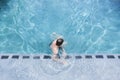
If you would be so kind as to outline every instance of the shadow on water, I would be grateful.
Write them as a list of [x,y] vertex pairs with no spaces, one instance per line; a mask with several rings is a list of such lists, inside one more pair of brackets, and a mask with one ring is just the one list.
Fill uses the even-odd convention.
[[6,10],[8,7],[7,3],[11,0],[0,0],[0,11]]
[[114,7],[118,10],[120,10],[120,0],[110,0],[112,6],[116,6]]

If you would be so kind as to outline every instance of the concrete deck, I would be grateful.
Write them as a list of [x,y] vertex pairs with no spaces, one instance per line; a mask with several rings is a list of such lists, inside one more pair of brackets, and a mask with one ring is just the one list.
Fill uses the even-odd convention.
[[66,60],[68,64],[64,65],[53,61],[51,60],[51,56],[47,55],[31,54],[30,55],[28,54],[24,55],[26,54],[0,54],[0,80],[120,80],[120,54],[92,54],[94,55],[88,54],[82,54],[78,55],[78,54],[73,55],[69,55],[65,60]]

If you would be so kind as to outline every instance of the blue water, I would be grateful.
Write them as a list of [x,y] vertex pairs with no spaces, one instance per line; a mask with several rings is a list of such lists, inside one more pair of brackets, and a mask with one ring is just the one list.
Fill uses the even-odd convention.
[[63,36],[67,42],[67,44],[65,47],[67,53],[120,53],[120,0],[0,0],[0,53],[50,53],[49,50],[49,44],[52,40],[50,36],[53,32],[55,32]]

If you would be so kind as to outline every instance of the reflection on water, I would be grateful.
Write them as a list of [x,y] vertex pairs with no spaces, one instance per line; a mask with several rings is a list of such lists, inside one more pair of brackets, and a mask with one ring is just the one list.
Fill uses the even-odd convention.
[[58,0],[54,1],[48,0],[0,0],[0,12],[0,53],[49,53],[49,46],[48,46],[51,41],[50,35],[54,32],[58,33],[64,37],[68,44],[66,46],[66,51],[69,53],[120,53],[120,26],[119,28],[120,22],[120,1],[118,0],[107,0],[103,1],[99,0]]

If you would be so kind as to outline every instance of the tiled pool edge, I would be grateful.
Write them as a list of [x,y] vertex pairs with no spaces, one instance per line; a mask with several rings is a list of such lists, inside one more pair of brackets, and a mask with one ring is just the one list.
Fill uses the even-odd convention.
[[[77,54],[71,55],[72,54],[68,55],[67,55],[65,59],[71,59],[69,58],[80,59],[120,59],[120,54]],[[51,59],[51,55],[45,54],[0,54],[0,59]]]

